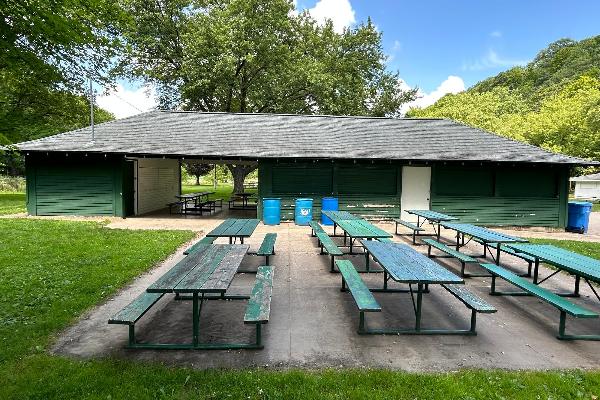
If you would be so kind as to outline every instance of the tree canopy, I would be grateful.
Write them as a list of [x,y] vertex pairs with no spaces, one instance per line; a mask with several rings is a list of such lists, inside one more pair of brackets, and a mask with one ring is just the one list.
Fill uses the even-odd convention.
[[[85,82],[89,77],[104,85],[113,81],[109,73],[113,59],[121,49],[120,26],[124,22],[121,9],[108,0],[31,0],[25,1],[9,0],[0,2],[0,136],[0,140],[13,142],[35,138],[81,127],[89,123],[89,109],[83,96]],[[100,109],[96,118],[99,122],[114,118],[108,113]]]
[[516,67],[481,82],[464,92],[443,97],[435,104],[422,110],[412,109],[407,115],[414,117],[440,117],[452,119],[557,152],[590,159],[600,160],[600,36],[577,42],[566,39],[559,40],[540,52],[534,60],[525,67]]
[[130,50],[122,71],[158,85],[161,104],[170,108],[179,107],[190,110],[238,112],[305,113],[368,115],[397,115],[402,104],[414,98],[415,91],[403,91],[398,84],[398,74],[387,71],[381,41],[381,35],[370,21],[339,34],[334,31],[331,22],[321,27],[307,13],[295,14],[291,0],[207,0],[201,1],[165,0],[125,0],[125,8],[132,17],[125,38]]

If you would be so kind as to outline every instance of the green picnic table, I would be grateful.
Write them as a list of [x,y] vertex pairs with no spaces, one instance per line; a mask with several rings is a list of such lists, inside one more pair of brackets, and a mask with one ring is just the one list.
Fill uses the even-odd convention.
[[192,305],[192,342],[184,344],[167,344],[163,343],[157,344],[148,343],[136,344],[135,347],[142,348],[187,349],[231,349],[255,347],[247,344],[200,343],[199,338],[200,315],[204,301],[214,298],[235,300],[240,299],[249,299],[249,296],[237,295],[225,295],[244,257],[249,249],[249,245],[233,244],[214,244],[206,246],[187,256],[147,288],[148,293],[170,293],[191,295]]
[[237,219],[231,218],[225,220],[218,226],[211,231],[205,236],[210,237],[228,237],[230,245],[239,238],[241,243],[244,244],[244,238],[251,236],[258,225],[260,221],[257,219]]
[[[414,329],[364,329],[364,315],[361,319],[361,325],[359,329],[360,333],[377,334],[465,334],[470,335],[475,334],[475,316],[477,312],[495,312],[494,308],[468,291],[464,287],[464,280],[421,253],[415,250],[409,245],[391,242],[384,242],[361,240],[362,244],[374,260],[378,262],[384,270],[383,278],[383,288],[370,289],[371,292],[406,292],[410,293],[415,315],[415,322]],[[422,309],[423,293],[429,293],[429,285],[440,285],[464,303],[472,312],[470,329],[466,330],[446,329],[425,329],[421,328],[422,318]],[[392,289],[387,286],[390,279],[396,282],[408,284],[408,289]],[[412,288],[416,284],[416,289]]]
[[[459,251],[460,247],[465,245],[473,238],[477,239],[484,245],[484,255],[489,251],[489,252],[496,265],[500,265],[501,244],[507,244],[528,242],[527,240],[520,238],[507,235],[485,228],[470,224],[460,223],[442,222],[441,224],[444,228],[453,230],[457,232],[456,237],[456,250]],[[498,244],[495,248],[496,252],[495,258],[492,252],[490,244]],[[465,235],[470,237],[471,239],[465,243]]]
[[340,227],[344,232],[344,245],[345,247],[347,238],[349,238],[349,254],[353,254],[353,242],[357,239],[365,239],[370,240],[374,239],[389,238],[393,237],[393,235],[375,226],[366,220],[346,212],[325,211],[322,213],[332,220],[334,224],[334,233],[337,226]]
[[[580,280],[583,278],[597,298],[600,299],[596,289],[590,283],[590,281],[600,283],[600,261],[553,245],[539,244],[518,244],[507,245],[516,252],[527,254],[535,259],[534,264],[533,283],[538,285],[542,283],[563,270],[575,276],[575,287],[573,293],[561,294],[573,297],[579,297],[579,292]],[[540,261],[553,266],[558,269],[542,280],[538,280],[539,276],[539,267]]]
[[[445,222],[458,220],[458,218],[435,211],[431,210],[404,210],[409,214],[417,216],[417,226],[420,227],[426,222],[429,221],[434,229],[438,242],[440,239],[441,228],[440,226],[442,222]],[[424,220],[421,223],[421,217]],[[435,228],[437,223],[437,229]]]

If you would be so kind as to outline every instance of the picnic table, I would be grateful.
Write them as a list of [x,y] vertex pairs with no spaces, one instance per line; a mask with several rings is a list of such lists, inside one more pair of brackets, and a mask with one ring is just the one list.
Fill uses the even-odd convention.
[[[590,283],[590,281],[600,283],[600,261],[553,245],[541,244],[524,244],[519,243],[507,245],[516,252],[527,254],[535,259],[533,277],[533,283],[538,285],[542,283],[563,270],[575,276],[575,287],[572,293],[565,294],[561,293],[564,296],[579,297],[579,291],[580,281],[582,277],[598,299],[600,298],[595,288]],[[538,280],[539,276],[539,267],[540,261],[553,266],[558,269],[542,280]]]
[[[440,240],[441,226],[440,226],[442,222],[445,222],[458,220],[458,218],[435,211],[429,210],[404,210],[409,214],[417,216],[417,226],[420,227],[426,222],[429,221],[433,228],[436,234],[438,242]],[[423,222],[421,222],[421,218],[423,218]],[[435,228],[437,223],[437,229]]]
[[251,236],[258,225],[260,221],[257,219],[239,219],[231,218],[224,221],[205,236],[210,237],[228,237],[230,245],[239,238],[241,243],[244,244],[244,238]]
[[152,344],[148,343],[136,344],[136,347],[149,348],[178,349],[232,349],[253,347],[254,345],[230,343],[200,343],[199,338],[200,315],[204,301],[215,298],[224,299],[249,299],[249,296],[239,295],[225,295],[242,261],[248,250],[249,246],[240,244],[213,244],[206,246],[187,256],[147,288],[148,293],[171,293],[191,295],[192,305],[192,342],[183,344]]
[[366,239],[368,240],[384,238],[391,238],[393,235],[375,226],[366,220],[357,216],[351,214],[347,212],[323,211],[323,214],[332,220],[334,224],[334,235],[335,233],[335,228],[339,226],[344,232],[344,247],[346,244],[347,238],[349,238],[349,254],[353,254],[353,242],[357,239]]
[[[216,193],[212,191],[207,191],[203,192],[198,192],[185,194],[175,195],[182,203],[182,213],[186,213],[190,210],[194,210],[198,208],[199,204],[203,203],[208,202],[209,195]],[[193,201],[194,205],[192,208],[188,207],[188,202]],[[202,208],[202,205],[199,207]]]
[[[457,232],[456,239],[456,251],[459,251],[460,247],[468,243],[473,237],[483,244],[484,248],[484,256],[489,251],[490,255],[498,266],[500,263],[501,244],[507,244],[527,242],[527,240],[507,235],[493,231],[489,229],[470,224],[460,223],[442,222],[441,224],[444,228],[453,230]],[[496,252],[495,258],[492,252],[490,244],[496,244],[495,248]],[[465,235],[471,237],[465,244]]]
[[[255,195],[256,195],[256,193],[248,192],[239,192],[241,193],[236,193],[234,197],[231,198],[229,202],[230,204],[230,209],[255,209],[254,205],[250,205],[249,202],[249,198]],[[239,201],[241,198],[242,204],[241,206],[235,206],[236,196]]]
[[[464,280],[406,244],[361,240],[362,244],[374,260],[378,262],[384,270],[383,278],[383,288],[370,289],[371,292],[406,292],[410,293],[413,305],[415,317],[414,329],[371,329],[361,332],[372,334],[474,334],[475,328],[473,322],[470,330],[439,329],[421,329],[422,307],[423,294],[429,292],[429,285],[440,285],[462,301],[467,306],[477,312],[492,312],[493,308],[480,299],[464,289]],[[396,282],[408,284],[409,289],[388,289],[388,281],[391,279]],[[412,286],[416,284],[416,291]]]

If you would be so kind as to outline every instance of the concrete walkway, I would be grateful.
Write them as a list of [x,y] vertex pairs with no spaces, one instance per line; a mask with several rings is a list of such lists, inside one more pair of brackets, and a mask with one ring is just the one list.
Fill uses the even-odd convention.
[[[272,258],[275,274],[271,319],[263,329],[265,349],[257,351],[171,351],[125,350],[127,327],[106,324],[108,318],[126,304],[183,257],[180,250],[162,265],[135,280],[132,284],[106,303],[98,306],[60,336],[52,350],[56,353],[81,358],[113,357],[140,360],[156,361],[199,368],[239,368],[251,366],[320,368],[325,367],[376,367],[417,371],[446,371],[464,368],[549,369],[564,368],[597,368],[600,363],[600,346],[595,342],[556,340],[559,312],[533,297],[493,297],[488,294],[490,281],[487,277],[466,279],[466,286],[499,309],[496,314],[478,316],[478,336],[362,336],[357,334],[358,314],[350,294],[340,292],[340,275],[329,273],[329,257],[320,255],[314,238],[309,235],[310,229],[287,223],[274,227],[260,225],[248,242],[255,250],[266,232],[277,232],[277,255]],[[173,301],[173,296],[166,296],[138,323],[139,340],[187,342],[191,335],[191,303],[184,301]],[[202,340],[253,340],[253,327],[242,324],[245,302],[210,301],[203,312],[201,322]],[[461,303],[439,287],[433,287],[424,300],[424,327],[468,327],[470,312]],[[410,296],[402,293],[376,293],[376,297],[383,308],[383,313],[367,315],[367,321],[370,327],[411,327],[414,321]],[[568,330],[580,333],[591,333],[600,331],[600,320],[576,321],[568,319]],[[240,274],[234,281],[230,293],[249,293],[255,275]],[[563,273],[551,280],[547,286],[564,290],[572,289],[573,280]],[[600,303],[590,297],[592,291],[583,286],[583,296],[575,301],[600,313]],[[382,285],[382,274],[361,274],[371,288]],[[506,255],[503,263],[523,272],[527,264]],[[201,230],[212,229],[220,220],[187,220],[196,222]],[[448,259],[438,259],[441,264],[454,271],[458,271],[458,263]],[[246,256],[243,266],[258,266],[262,258]],[[358,268],[364,266],[364,256],[349,257]],[[122,223],[138,223],[133,219],[110,222],[113,227],[123,227]],[[469,244],[466,252],[481,254],[481,247]],[[193,223],[177,219],[177,228]],[[384,229],[393,233],[392,224],[379,224]],[[396,236],[395,241],[408,243],[407,238]],[[417,246],[418,251],[426,251],[426,246]],[[445,231],[445,237],[450,241],[450,231]]]

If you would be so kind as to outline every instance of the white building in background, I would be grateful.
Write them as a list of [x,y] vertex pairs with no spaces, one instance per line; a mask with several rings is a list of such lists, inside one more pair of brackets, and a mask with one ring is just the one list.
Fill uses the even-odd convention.
[[576,177],[569,179],[575,183],[574,197],[578,199],[600,199],[600,173],[595,174]]

